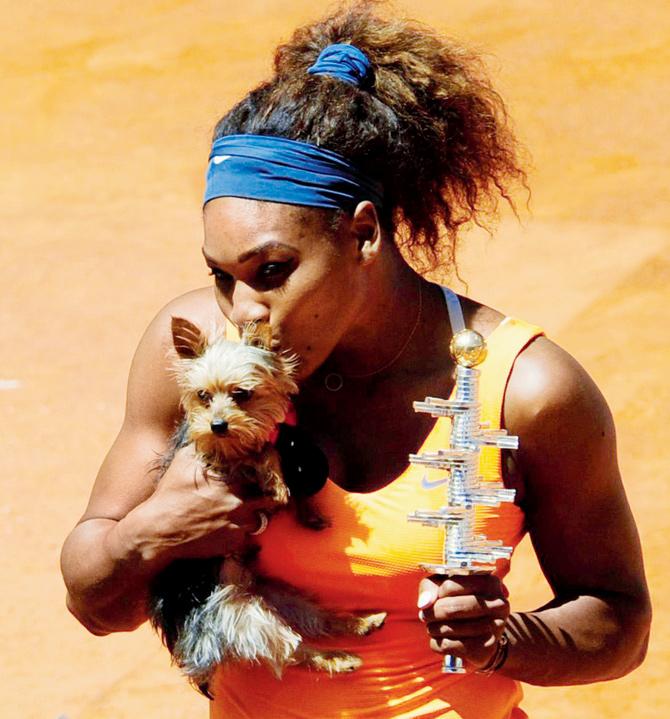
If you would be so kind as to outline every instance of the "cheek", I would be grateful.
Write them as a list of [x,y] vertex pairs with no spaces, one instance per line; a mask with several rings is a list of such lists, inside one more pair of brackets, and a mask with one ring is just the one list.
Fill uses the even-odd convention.
[[282,329],[282,346],[288,347],[299,355],[302,361],[299,376],[304,377],[324,361],[337,345],[349,326],[354,314],[352,292],[344,289],[336,283],[324,279],[323,284],[314,288],[310,292],[303,294],[286,316]]

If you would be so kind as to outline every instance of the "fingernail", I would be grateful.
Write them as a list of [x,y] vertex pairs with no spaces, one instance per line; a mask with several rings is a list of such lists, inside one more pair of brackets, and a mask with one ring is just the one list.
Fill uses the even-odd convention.
[[417,605],[420,609],[428,607],[432,602],[433,596],[432,592],[426,590],[420,593],[418,600]]

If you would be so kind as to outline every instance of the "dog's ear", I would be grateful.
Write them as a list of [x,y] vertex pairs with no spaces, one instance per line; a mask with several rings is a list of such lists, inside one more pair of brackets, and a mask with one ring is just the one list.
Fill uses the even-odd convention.
[[173,316],[171,319],[171,325],[173,344],[178,356],[182,359],[193,359],[201,355],[207,343],[207,338],[199,328],[187,319]]
[[284,352],[282,352],[277,355],[277,362],[281,372],[287,376],[293,378],[296,374],[299,368],[300,361],[297,355]]
[[283,352],[275,355],[276,379],[280,383],[282,392],[287,395],[297,394],[299,390],[295,378],[299,365],[299,361],[297,355],[291,355]]
[[266,322],[248,322],[243,327],[241,340],[243,344],[267,350],[271,350],[272,332],[270,324]]

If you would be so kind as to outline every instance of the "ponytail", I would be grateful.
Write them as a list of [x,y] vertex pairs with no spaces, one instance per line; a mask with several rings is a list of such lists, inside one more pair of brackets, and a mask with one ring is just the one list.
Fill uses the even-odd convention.
[[[484,226],[496,212],[501,196],[514,208],[510,190],[516,183],[526,187],[526,175],[518,159],[518,145],[510,130],[505,105],[491,85],[479,58],[452,40],[427,27],[399,18],[386,19],[373,12],[373,2],[358,2],[329,17],[297,29],[291,39],[277,48],[274,60],[274,76],[244,97],[216,126],[214,139],[230,134],[272,135],[315,144],[341,154],[384,185],[385,204],[380,219],[397,243],[415,259],[425,259],[433,269],[442,258],[453,265],[457,234],[462,225],[472,222]],[[309,74],[310,69],[326,46],[339,43],[353,44],[367,56],[374,76],[362,87],[325,74]]]

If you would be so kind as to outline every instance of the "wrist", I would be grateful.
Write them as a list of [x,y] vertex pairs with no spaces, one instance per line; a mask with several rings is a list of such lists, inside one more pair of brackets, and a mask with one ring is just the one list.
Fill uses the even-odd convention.
[[500,670],[507,660],[509,649],[509,640],[504,630],[501,636],[500,636],[496,645],[496,650],[490,659],[486,664],[475,671],[475,673],[486,676],[488,676]]

